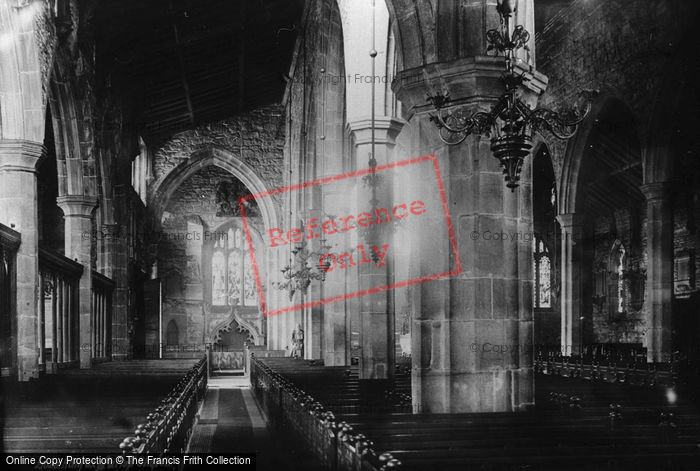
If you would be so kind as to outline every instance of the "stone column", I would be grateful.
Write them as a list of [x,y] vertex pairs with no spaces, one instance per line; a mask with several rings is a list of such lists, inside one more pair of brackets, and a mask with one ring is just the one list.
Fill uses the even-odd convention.
[[[144,300],[129,299],[130,285],[129,239],[132,235],[129,231],[129,199],[130,184],[118,183],[113,185],[113,197],[114,213],[116,224],[110,228],[114,231],[111,238],[113,242],[112,274],[111,278],[115,283],[113,295],[113,333],[113,359],[129,359],[134,356],[135,326],[131,317],[135,314],[130,309],[130,305],[143,305]],[[114,176],[116,182],[130,182],[130,166],[121,166]],[[155,255],[156,251],[152,246],[156,238],[150,234],[146,234],[146,240],[150,244],[148,252]],[[144,288],[144,297],[149,286],[148,282]],[[143,342],[144,336],[139,338]],[[139,348],[146,348],[143,344]],[[143,316],[143,312],[138,314]]]
[[581,347],[581,318],[583,314],[582,307],[582,284],[583,276],[582,272],[583,236],[583,230],[584,216],[572,213],[558,215],[557,219],[561,228],[561,241],[562,245],[561,262],[561,340],[562,354],[570,355],[579,352]]
[[[394,314],[390,309],[390,291],[361,296],[359,300],[360,325],[360,345],[361,349],[359,379],[385,380],[393,377],[395,359]],[[380,166],[389,162],[396,137],[405,123],[401,120],[382,116],[375,119],[374,127],[375,159]],[[372,150],[372,119],[364,119],[347,124],[355,143],[356,160],[358,168],[365,168]],[[390,281],[391,266],[393,254],[389,251],[385,265],[381,266],[375,263],[362,264],[358,266],[359,280],[358,289],[364,291],[379,286],[387,285]],[[380,173],[381,180],[376,190],[379,207],[389,207],[392,203],[392,188],[391,173]],[[358,211],[371,211],[371,188],[362,188],[358,188],[358,198],[357,205]],[[378,244],[389,243],[388,234],[382,230],[374,242]],[[368,241],[358,239],[357,243],[367,245]],[[367,248],[368,253],[373,249]]]
[[112,339],[111,352],[113,360],[124,360],[128,358],[130,351],[128,329],[128,258],[126,252],[126,228],[117,224],[104,224],[102,230],[106,252],[105,256],[107,263],[105,273],[115,284],[112,296]]
[[25,381],[39,376],[38,357],[38,328],[37,323],[40,292],[38,258],[38,210],[36,170],[38,162],[44,151],[42,144],[36,142],[21,140],[0,140],[0,222],[21,233],[22,240],[17,255],[16,263],[17,313],[17,352],[18,380]]
[[[449,208],[456,235],[462,272],[449,279],[425,282],[417,287],[420,306],[413,312],[412,333],[413,391],[414,411],[438,413],[516,411],[534,405],[532,288],[532,205],[530,164],[524,166],[519,188],[512,192],[506,187],[498,160],[493,157],[488,138],[472,136],[459,145],[445,147],[438,139],[438,130],[428,117],[436,111],[426,104],[425,89],[434,93],[448,91],[454,105],[464,106],[466,114],[488,110],[505,90],[500,78],[504,69],[503,58],[476,56],[402,71],[394,83],[394,90],[409,116],[416,143],[412,151],[416,155],[435,153],[439,158]],[[456,271],[456,256],[449,244],[444,219],[435,220],[422,225],[415,235],[417,240],[411,248],[420,259],[416,277]],[[546,88],[546,78],[535,71],[523,92],[523,99],[531,106],[536,105],[536,98]],[[405,183],[419,189],[425,199],[436,198],[435,176],[415,175],[413,181]],[[483,16],[488,24],[475,23],[474,28],[484,32],[494,18]]]
[[[347,342],[351,335],[346,326],[346,317],[350,315],[348,306],[355,300],[344,300],[322,306],[323,314],[323,358],[325,366],[345,366],[348,353]],[[352,214],[353,205],[350,197],[352,190],[346,185],[349,181],[341,181],[322,188],[323,196],[323,212],[327,215],[339,216]],[[326,280],[321,284],[322,298],[342,297],[350,289],[347,285],[351,270],[336,270],[326,273]],[[325,176],[343,174],[342,158],[336,158],[326,163]],[[345,235],[339,245],[348,246],[349,237]],[[342,237],[334,236],[336,240]]]
[[[304,359],[317,360],[323,358],[324,344],[324,306],[313,306],[302,309],[302,327],[304,331]],[[304,219],[305,221],[313,219],[319,220],[323,220],[322,211],[318,209],[319,196],[321,192],[320,188],[316,187],[310,189],[311,199],[313,202],[311,208],[306,211]],[[324,298],[323,289],[323,283],[317,282],[312,282],[308,289],[307,293],[303,298],[305,302],[318,300]],[[309,250],[316,252],[320,251],[319,239],[310,240],[308,246]]]
[[673,236],[674,232],[672,202],[669,192],[669,183],[651,183],[643,185],[641,189],[647,200],[647,220],[646,224],[647,244],[647,270],[646,293],[647,314],[646,323],[645,345],[648,350],[647,361],[670,361],[670,355],[672,351],[672,334],[673,268]]
[[78,340],[80,355],[80,368],[90,368],[92,364],[91,352],[92,338],[92,264],[91,255],[93,246],[92,229],[92,217],[97,204],[97,198],[90,196],[76,195],[57,197],[57,203],[64,213],[65,225],[65,256],[82,264],[84,268],[79,285],[79,306],[78,310],[79,326]]

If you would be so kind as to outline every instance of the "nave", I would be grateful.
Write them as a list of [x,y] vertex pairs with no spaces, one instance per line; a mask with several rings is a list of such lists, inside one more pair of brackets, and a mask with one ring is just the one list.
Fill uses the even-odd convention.
[[700,314],[700,79],[700,57],[695,49],[700,3],[659,0],[0,0],[0,428],[4,452],[90,452],[144,455],[257,452],[260,468],[352,471],[423,470],[694,470],[699,467]]
[[72,370],[31,383],[3,381],[3,451],[10,452],[145,453],[156,456],[166,453],[255,453],[258,470],[320,470],[357,471],[478,469],[483,470],[649,470],[688,471],[700,469],[700,412],[697,387],[679,378],[669,365],[658,365],[647,371],[631,367],[576,364],[575,359],[551,357],[537,362],[536,407],[522,413],[494,412],[443,414],[413,413],[410,389],[411,373],[407,365],[397,365],[393,380],[369,385],[359,380],[357,367],[325,367],[321,361],[274,357],[256,357],[252,355],[249,375],[216,375],[206,361],[156,360],[105,363],[90,370]]

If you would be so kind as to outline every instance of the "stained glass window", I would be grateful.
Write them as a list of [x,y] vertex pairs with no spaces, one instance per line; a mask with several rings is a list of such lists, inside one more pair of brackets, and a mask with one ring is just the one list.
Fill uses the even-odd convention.
[[551,285],[552,279],[551,260],[546,246],[542,240],[535,239],[534,262],[534,298],[535,308],[551,308]]
[[552,207],[556,209],[556,204],[557,200],[556,189],[554,185],[553,185],[551,189],[551,193],[550,200]]
[[623,281],[624,271],[624,266],[625,256],[626,252],[624,246],[620,245],[618,250],[616,263],[617,263],[616,269],[617,279],[617,313],[624,313],[624,285]]
[[226,235],[215,242],[212,258],[212,304],[216,306],[254,306],[258,303],[257,293],[253,270],[250,264],[250,258],[248,246],[244,233],[236,221],[230,228],[220,231]]
[[254,278],[253,271],[249,263],[245,265],[244,292],[244,305],[253,305],[257,304],[257,293]]
[[611,250],[608,262],[608,278],[607,285],[608,307],[610,315],[621,314],[625,312],[626,306],[626,296],[628,295],[624,280],[626,275],[625,271],[627,251],[621,240],[616,240]]
[[212,260],[212,298],[213,296],[212,305],[226,305],[226,294],[227,290],[226,285],[226,277],[225,258],[224,251],[220,249],[215,249]]
[[229,252],[228,265],[228,305],[241,305],[242,271],[242,262],[239,250],[233,250]]

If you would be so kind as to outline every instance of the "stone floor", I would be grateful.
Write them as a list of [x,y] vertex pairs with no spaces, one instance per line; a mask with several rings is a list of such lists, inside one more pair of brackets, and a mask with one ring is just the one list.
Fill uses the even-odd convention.
[[276,471],[293,470],[321,470],[320,464],[309,450],[295,438],[268,428],[265,419],[250,390],[248,377],[230,377],[214,377],[209,380],[208,391],[200,411],[200,417],[193,431],[188,451],[192,453],[251,453],[257,453],[257,471],[272,470]]

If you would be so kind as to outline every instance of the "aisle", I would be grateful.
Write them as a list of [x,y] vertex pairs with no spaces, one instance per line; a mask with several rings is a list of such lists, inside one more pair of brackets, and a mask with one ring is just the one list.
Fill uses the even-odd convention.
[[268,428],[249,388],[249,379],[245,377],[216,377],[210,379],[207,394],[200,412],[200,418],[194,428],[188,451],[192,453],[239,453],[253,452],[257,453],[258,471],[301,470],[314,470],[321,469],[320,465],[310,452],[289,437],[280,434]]

